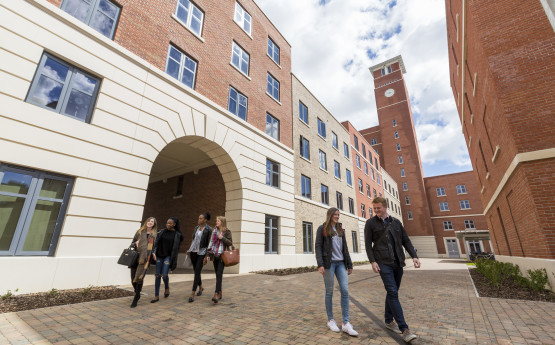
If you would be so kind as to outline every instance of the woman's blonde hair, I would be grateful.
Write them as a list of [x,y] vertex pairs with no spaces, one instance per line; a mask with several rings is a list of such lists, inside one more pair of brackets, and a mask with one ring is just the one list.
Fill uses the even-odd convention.
[[[332,218],[337,211],[340,211],[336,208],[333,207],[328,209],[326,216],[326,220],[324,224],[324,236],[330,236],[330,237],[335,235],[332,224]],[[336,225],[336,229],[338,236],[343,236],[343,232],[341,228],[342,227],[337,226]]]
[[151,219],[154,220],[154,224],[152,228],[153,231],[154,229],[154,232],[157,232],[157,221],[155,217],[148,217],[144,223],[138,231],[139,234],[146,229],[147,229],[147,224]]
[[220,220],[221,224],[221,226],[220,231],[227,230],[227,222],[225,217],[223,216],[217,216],[217,220]]

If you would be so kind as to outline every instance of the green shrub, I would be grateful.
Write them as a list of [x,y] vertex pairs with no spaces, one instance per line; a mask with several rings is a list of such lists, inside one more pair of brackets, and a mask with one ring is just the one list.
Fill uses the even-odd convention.
[[510,281],[514,281],[519,284],[526,284],[526,278],[523,277],[518,266],[510,263],[506,263],[484,259],[480,258],[476,260],[476,267],[478,271],[484,276],[498,289],[505,285]]
[[527,270],[529,277],[528,284],[529,282],[529,287],[534,290],[540,292],[546,289],[546,284],[549,288],[551,287],[546,269],[542,267],[542,269],[531,270],[531,269]]

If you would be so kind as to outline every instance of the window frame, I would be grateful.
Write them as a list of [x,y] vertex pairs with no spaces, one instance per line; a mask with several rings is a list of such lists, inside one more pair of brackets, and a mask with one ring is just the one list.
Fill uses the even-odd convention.
[[452,223],[452,221],[443,221],[443,230],[446,231],[454,230]]
[[[232,43],[232,50],[231,59],[230,61],[231,65],[235,67],[239,72],[248,77],[250,73],[250,54],[240,46],[237,42],[233,40]],[[246,62],[246,67],[247,71],[245,72],[242,68],[244,60],[244,56],[246,56],[247,57]],[[238,64],[237,66],[234,62],[234,59],[237,54],[237,58]],[[236,50],[237,48],[238,52]]]
[[[248,97],[247,97],[236,89],[230,85],[229,89],[228,100],[228,111],[230,112],[239,118],[245,121],[247,121],[248,115]],[[236,94],[237,92],[237,100],[235,100],[235,102],[237,106],[237,113],[233,112],[230,108],[231,102],[230,103],[231,97],[231,90],[235,91]],[[239,114],[240,104],[240,99],[242,96],[245,100],[245,116],[244,120]]]
[[[244,32],[248,34],[250,37],[252,34],[252,17],[237,0],[235,3],[234,15],[233,18],[234,22],[242,28]],[[245,28],[245,23],[247,22],[246,18],[247,15],[249,19],[248,22],[249,29],[248,32]],[[237,13],[242,17],[240,18],[241,22],[237,19]],[[238,12],[240,9],[239,14]]]
[[336,191],[336,196],[337,208],[342,211],[343,209],[343,204],[342,193],[338,191]]
[[[321,184],[321,203],[329,206],[329,188],[327,185]],[[324,189],[325,187],[325,191]]]
[[464,185],[456,185],[457,195],[463,194],[467,194],[466,187],[466,185],[462,184]]
[[[325,152],[320,149],[319,150],[319,166],[321,170],[327,171],[327,156]],[[322,163],[325,166],[323,167],[322,168]]]
[[99,4],[101,0],[91,0],[88,6],[89,8],[86,18],[82,21],[66,10],[67,4],[71,1],[67,0],[63,0],[60,6],[62,10],[81,22],[90,27],[104,36],[111,40],[113,40],[117,26],[118,26],[122,8],[119,4],[111,0],[104,0],[113,5],[117,8],[117,13],[114,19],[114,23],[110,32],[110,36],[106,36],[95,28],[91,26],[91,22],[94,16],[93,14],[97,12],[105,13],[99,9]]
[[356,165],[358,169],[361,169],[360,158],[357,153],[356,155],[355,153],[356,161]]
[[398,131],[394,131],[394,137],[395,139],[399,139],[399,136]]
[[325,139],[327,138],[326,125],[324,121],[323,121],[318,117],[317,119],[318,135],[321,137]]
[[[23,194],[5,191],[0,191],[0,196],[15,197],[19,198],[24,197],[25,199],[22,206],[10,244],[7,250],[0,251],[0,257],[7,256],[54,256],[59,240],[66,214],[75,179],[70,176],[62,175],[34,169],[29,169],[0,163],[0,182],[2,181],[5,173],[8,172],[19,174],[23,174],[31,177],[27,193]],[[59,202],[60,206],[48,250],[44,251],[23,251],[33,217],[38,201],[44,201]],[[66,182],[66,187],[62,199],[39,196],[45,179],[49,179]]]
[[400,171],[400,176],[402,177],[406,177],[405,169],[403,168],[401,168]]
[[[279,67],[280,63],[280,49],[278,45],[268,36],[268,45],[267,54]],[[276,51],[277,48],[277,62],[274,55]],[[270,49],[271,49],[273,54],[270,54]],[[272,43],[272,47],[271,45]]]
[[[266,134],[267,134],[272,138],[278,141],[280,140],[280,120],[275,117],[269,113],[267,111],[266,113]],[[273,123],[277,123],[277,134],[276,132],[274,137],[274,128]],[[270,133],[268,133],[268,127],[269,121],[268,123],[269,117],[271,121],[270,124]]]
[[436,187],[436,197],[446,196],[445,188],[443,187]]
[[354,199],[349,197],[348,196],[349,212],[349,213],[354,215],[355,214],[354,209]]
[[303,254],[312,254],[314,253],[313,242],[313,223],[304,221],[302,222],[303,238]]
[[365,204],[361,203],[361,217],[366,219],[366,213]]
[[340,163],[335,160],[334,161],[334,176],[339,179],[341,179],[341,176]]
[[363,188],[363,183],[362,179],[358,178],[358,185],[359,189],[358,187],[360,193],[364,193]]
[[[98,77],[75,66],[47,52],[43,52],[34,75],[25,99],[25,102],[76,120],[87,123],[91,122],[92,117],[98,97],[100,86],[102,82],[102,78]],[[92,93],[90,94],[91,100],[85,120],[62,111],[67,109],[67,105],[69,101],[75,83],[74,76],[79,73],[89,78],[96,80],[96,84]],[[43,74],[45,78],[53,80],[58,83],[63,83],[57,103],[56,108],[52,108],[33,101],[34,92],[39,86],[39,82]],[[62,65],[68,69],[67,74],[64,81],[60,81],[42,73],[48,58],[52,59],[53,61]],[[86,93],[79,89],[74,89],[79,92]]]
[[[471,209],[470,205],[469,200],[459,200],[460,208],[462,210],[466,210]],[[467,207],[463,207],[463,203],[464,205],[465,206],[469,206]]]
[[358,137],[355,135],[353,135],[354,141],[354,145],[356,150],[359,151],[359,144]]
[[[308,115],[308,107],[303,103],[299,100],[299,119],[303,122],[308,125],[309,124]],[[303,118],[303,113],[306,117],[306,122]],[[305,109],[305,111],[302,110]]]
[[352,239],[353,249],[353,253],[357,253],[359,252],[358,247],[358,240],[357,233],[356,231],[352,231]]
[[476,227],[474,221],[475,220],[469,219],[465,219],[464,222],[465,226],[465,230],[470,229],[476,229]]
[[[311,178],[303,174],[301,174],[301,196],[302,196],[308,199],[311,199],[312,194],[311,191]],[[308,188],[308,193],[307,191]]]
[[[280,101],[280,83],[271,73],[267,72],[267,86],[266,93],[272,98],[278,102]],[[272,92],[267,92],[269,88]],[[277,99],[275,94],[277,89]],[[276,86],[277,83],[277,88]]]
[[[188,29],[197,36],[202,37],[203,26],[204,22],[204,17],[205,13],[192,1],[188,0],[177,0],[176,9],[174,14],[177,19]],[[202,14],[202,18],[200,20],[200,28],[198,34],[191,25],[194,14],[194,10],[195,8]],[[187,1],[190,5],[187,11],[187,18],[184,22],[178,15],[178,9],[181,7],[185,8],[181,3],[181,1]],[[197,19],[199,18],[194,17]]]
[[376,145],[377,144],[377,140],[374,138],[372,138],[371,141],[371,145]]
[[407,191],[408,190],[408,186],[407,182],[404,182],[402,183],[403,191]]
[[448,202],[446,201],[441,201],[443,202],[439,202],[439,207],[440,211],[449,211],[449,209]]
[[350,170],[348,169],[346,169],[346,179],[347,185],[351,186],[352,188],[352,174]]
[[337,151],[338,149],[338,138],[336,133],[332,131],[331,130],[332,136],[332,147],[336,149]]
[[[194,90],[196,84],[198,68],[198,62],[189,55],[175,45],[170,43],[167,56],[166,63],[165,73],[174,78],[184,85]],[[180,61],[178,62],[179,68],[178,74],[177,78],[170,74],[169,74],[168,69],[170,59],[177,61],[171,57],[172,48],[181,54]],[[191,86],[183,82],[182,77],[183,79],[183,70],[186,69],[191,72],[192,71],[188,68],[186,66],[187,59],[195,63],[195,69],[193,73],[193,80]]]
[[[266,185],[267,185],[274,188],[280,189],[281,182],[280,179],[281,168],[279,163],[275,161],[268,158],[266,158]],[[276,176],[277,174],[277,185],[273,184],[274,179],[272,178]],[[277,172],[274,171],[273,167],[277,167]]]
[[[279,217],[272,215],[265,214],[265,233],[264,254],[278,254],[279,250]],[[273,231],[277,232],[276,233],[276,243],[274,243],[273,235]],[[273,225],[275,219],[276,226]],[[266,239],[270,240],[266,243]],[[269,250],[265,250],[267,246]],[[275,250],[273,249],[275,245]]]
[[[305,158],[305,159],[310,161],[310,142],[308,139],[301,135],[300,138],[300,147],[299,152],[301,157]],[[305,142],[306,144],[306,149],[305,146]]]
[[413,220],[413,215],[411,210],[408,210],[407,213],[407,219],[409,220]]
[[344,146],[344,154],[345,158],[350,159],[349,147],[347,143],[343,142]]

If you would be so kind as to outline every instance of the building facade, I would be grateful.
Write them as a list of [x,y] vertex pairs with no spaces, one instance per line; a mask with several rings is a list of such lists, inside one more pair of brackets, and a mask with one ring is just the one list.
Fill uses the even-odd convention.
[[553,1],[506,1],[501,4],[463,1],[446,1],[446,17],[451,85],[481,196],[485,217],[492,234],[493,245],[497,259],[518,264],[524,271],[531,268],[546,268],[553,284],[555,268],[555,216],[554,209],[555,191],[555,102],[554,54],[553,50],[555,21]]
[[384,197],[386,198],[388,205],[388,213],[392,216],[396,218],[402,223],[403,223],[402,211],[401,204],[399,197],[398,184],[388,173],[382,166],[381,170],[383,181]]
[[468,257],[468,253],[479,252],[493,252],[487,224],[484,216],[480,198],[479,186],[474,178],[474,172],[467,172],[457,173],[424,178],[431,215],[431,219],[436,241],[439,256],[453,258]]
[[[207,211],[227,217],[235,245],[241,248],[241,264],[229,272],[243,272],[296,265],[294,182],[291,113],[290,47],[253,1],[198,2],[174,1],[151,7],[145,2],[92,2],[86,7],[73,1],[17,0],[1,3],[0,115],[0,198],[2,205],[0,220],[0,268],[10,279],[1,280],[0,291],[19,289],[19,293],[86,286],[129,283],[128,269],[115,263],[146,216],[156,216],[161,228],[169,216],[180,217],[185,238],[189,239],[199,213]],[[278,255],[266,255],[268,219],[276,219]]]
[[335,207],[340,210],[340,221],[344,229],[348,246],[353,261],[362,261],[367,260],[365,252],[363,232],[365,219],[357,213],[357,200],[355,188],[355,179],[350,144],[350,134],[314,96],[295,75],[292,75],[292,82],[293,120],[295,124],[293,127],[295,176],[295,205],[296,253],[303,255],[302,266],[316,264],[314,249],[315,236],[317,228],[324,223],[328,208]]

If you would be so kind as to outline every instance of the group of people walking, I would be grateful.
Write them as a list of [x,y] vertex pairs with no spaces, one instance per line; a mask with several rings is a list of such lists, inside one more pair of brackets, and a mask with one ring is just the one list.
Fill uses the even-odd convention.
[[[184,238],[180,228],[180,220],[171,216],[166,222],[166,227],[158,231],[156,218],[150,216],[136,233],[131,245],[135,247],[139,254],[137,264],[131,267],[131,279],[135,294],[130,307],[135,308],[140,298],[145,275],[151,264],[155,264],[155,289],[154,298],[149,302],[154,303],[159,301],[161,282],[164,281],[164,298],[169,297],[170,293],[168,272],[176,269],[180,245]],[[218,215],[215,228],[210,227],[207,222],[212,218],[209,212],[199,215],[198,224],[193,231],[192,242],[187,254],[190,258],[194,273],[194,278],[192,291],[188,299],[189,302],[194,302],[195,296],[201,296],[204,290],[202,283],[201,274],[203,267],[209,259],[213,262],[216,278],[216,286],[212,301],[217,304],[222,298],[222,283],[224,264],[220,255],[232,245],[232,237],[231,232],[227,227],[226,218]]]
[[[408,329],[398,295],[405,264],[405,258],[404,247],[413,259],[414,268],[420,268],[420,263],[417,254],[401,222],[387,213],[387,200],[380,196],[372,200],[372,204],[375,215],[366,221],[364,232],[366,251],[374,272],[380,274],[386,293],[384,316],[385,328],[400,334],[405,342],[409,342],[418,337]],[[328,320],[327,325],[332,332],[344,332],[352,336],[358,336],[358,332],[354,330],[349,318],[349,304],[348,277],[352,272],[353,266],[348,249],[344,231],[339,221],[340,211],[336,208],[329,208],[327,213],[325,222],[317,229],[315,243],[315,254],[319,272],[323,275],[325,290],[325,306]],[[342,323],[341,330],[334,319],[333,314],[332,300],[335,276],[337,279],[341,296]]]

